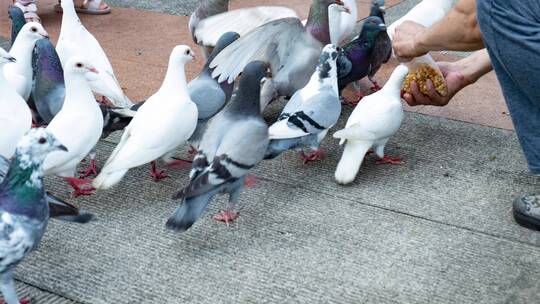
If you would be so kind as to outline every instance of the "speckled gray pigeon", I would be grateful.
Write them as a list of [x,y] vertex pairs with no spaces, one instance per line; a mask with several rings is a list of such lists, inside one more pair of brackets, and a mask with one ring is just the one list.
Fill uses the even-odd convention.
[[167,222],[167,228],[179,231],[184,231],[190,228],[200,216],[214,196],[219,193],[229,193],[229,207],[216,220],[233,221],[238,215],[234,210],[234,205],[237,201],[244,184],[245,175],[263,159],[268,143],[268,128],[260,113],[260,87],[266,81],[268,74],[268,66],[259,60],[246,65],[237,91],[225,108],[211,120],[199,146],[199,152],[194,158],[189,185],[175,194],[172,198],[181,200],[180,204]]
[[13,45],[16,38],[22,27],[26,24],[26,20],[23,12],[20,8],[13,5],[10,5],[8,9],[8,13],[9,17],[11,20],[11,45]]
[[208,120],[218,113],[230,99],[234,88],[234,83],[229,83],[226,81],[219,83],[217,79],[210,77],[213,69],[209,68],[209,64],[218,53],[240,37],[236,32],[227,32],[219,39],[216,46],[207,60],[200,73],[197,77],[188,83],[188,91],[193,102],[197,105],[198,111],[198,118],[197,127],[189,140],[194,149],[198,146],[207,124]]
[[49,217],[49,210],[43,185],[43,161],[49,152],[66,149],[52,134],[43,129],[31,129],[20,141],[7,174],[0,186],[0,288],[4,297],[4,301],[10,304],[15,304],[19,303],[13,280],[13,272],[18,263],[32,250],[37,247],[45,231]]
[[[46,194],[46,199],[49,206],[49,217],[69,222],[82,223],[86,223],[91,221],[94,217],[92,214],[85,211],[79,209],[75,206],[66,202],[58,197],[47,191]],[[2,156],[0,156],[0,183],[2,182],[6,175],[8,171],[10,164],[9,160]]]

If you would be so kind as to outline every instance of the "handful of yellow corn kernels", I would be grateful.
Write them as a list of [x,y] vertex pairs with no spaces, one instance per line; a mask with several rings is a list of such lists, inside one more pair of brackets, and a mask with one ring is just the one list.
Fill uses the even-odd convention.
[[432,84],[439,95],[444,96],[446,95],[446,83],[442,73],[430,55],[424,55],[424,56],[416,58],[407,64],[409,68],[409,72],[403,83],[402,90],[406,93],[412,93],[411,86],[411,82],[416,82],[421,93],[427,96],[429,91],[427,84],[427,79],[431,80]]

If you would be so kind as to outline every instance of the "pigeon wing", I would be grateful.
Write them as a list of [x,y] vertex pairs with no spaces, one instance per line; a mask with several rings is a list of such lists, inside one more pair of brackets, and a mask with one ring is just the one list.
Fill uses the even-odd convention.
[[256,7],[239,9],[223,13],[204,19],[198,24],[194,35],[196,42],[205,46],[215,46],[222,35],[227,32],[236,32],[242,36],[248,33],[252,30],[271,21],[284,18],[299,18],[294,10],[285,7],[275,6],[260,6]]
[[226,80],[230,83],[240,74],[248,63],[255,60],[259,60],[271,63],[272,71],[275,73],[284,67],[281,66],[291,54],[291,45],[298,43],[306,44],[306,48],[317,43],[316,39],[306,32],[303,26],[298,18],[283,18],[265,24],[253,30],[244,36],[234,42],[218,54],[215,59],[211,62],[210,67],[215,68],[212,74],[212,78],[219,76],[218,82],[222,82]]

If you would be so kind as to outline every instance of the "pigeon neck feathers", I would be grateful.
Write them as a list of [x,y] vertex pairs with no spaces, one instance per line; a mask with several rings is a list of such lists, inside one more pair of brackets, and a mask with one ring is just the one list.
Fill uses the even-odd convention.
[[31,64],[32,62],[32,51],[34,48],[36,40],[33,39],[25,35],[18,35],[16,40],[8,53],[17,59],[17,63],[10,63],[15,69],[17,73],[28,76],[32,74]]
[[40,76],[42,75],[54,82],[64,84],[64,78],[63,71],[60,60],[56,52],[54,47],[51,42],[47,39],[41,39],[36,42],[35,52],[36,54],[36,61],[32,63],[36,72],[36,76]]
[[328,14],[328,10],[329,2],[322,0],[313,0],[312,3],[306,25],[305,27],[307,32],[308,32],[320,42],[324,45],[330,43],[329,21]]
[[11,44],[13,45],[19,32],[26,22],[24,15],[24,14],[21,9],[13,5],[11,5],[8,11],[9,17],[11,20]]
[[185,72],[185,66],[186,62],[182,61],[177,58],[173,57],[171,53],[171,58],[170,58],[165,78],[159,90],[160,91],[165,90],[177,92],[182,92],[187,95],[188,95]]
[[45,199],[45,191],[43,185],[43,160],[44,156],[35,158],[25,150],[24,146],[19,146],[16,152],[5,178],[0,185],[0,208],[13,214],[18,214],[25,215],[32,218],[45,219],[48,214],[48,208]]
[[408,73],[408,69],[405,65],[401,64],[395,68],[390,77],[384,86],[383,85],[382,91],[385,91],[393,94],[397,94],[399,96],[401,92],[401,87],[403,82],[405,78]]
[[337,83],[337,71],[336,60],[338,55],[337,50],[333,52],[322,52],[319,61],[319,63],[307,86],[305,87],[311,87],[318,88],[326,86],[329,86],[333,88],[337,94],[338,90]]
[[235,96],[233,98],[229,103],[229,111],[246,115],[260,115],[260,95],[261,81],[266,75],[266,64],[261,61],[253,61],[244,68],[241,78],[239,82],[239,86]]

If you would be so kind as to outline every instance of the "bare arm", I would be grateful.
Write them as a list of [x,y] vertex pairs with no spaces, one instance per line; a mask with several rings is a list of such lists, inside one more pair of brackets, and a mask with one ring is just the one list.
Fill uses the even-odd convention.
[[417,57],[431,51],[449,50],[464,51],[480,50],[484,47],[481,33],[477,21],[476,0],[461,0],[452,9],[441,21],[429,28],[426,28],[414,22],[405,22],[401,25],[397,27],[393,42],[394,51],[398,57],[407,58]]

